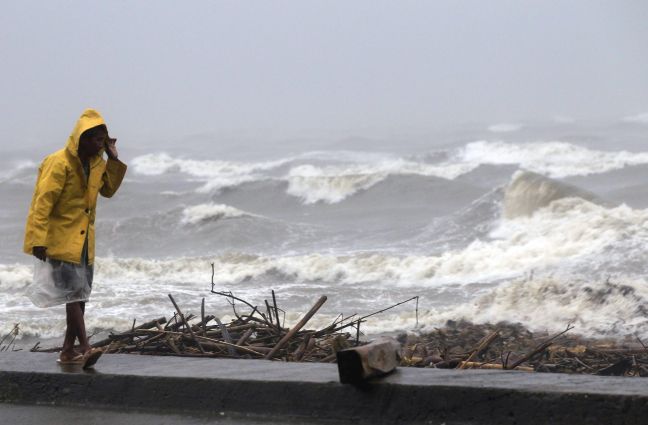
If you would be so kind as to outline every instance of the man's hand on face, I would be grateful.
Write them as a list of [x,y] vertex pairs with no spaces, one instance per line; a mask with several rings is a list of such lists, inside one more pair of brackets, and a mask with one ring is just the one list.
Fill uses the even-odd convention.
[[32,251],[34,256],[40,260],[42,261],[46,261],[46,252],[47,248],[43,246],[34,246]]
[[105,140],[105,150],[107,155],[109,159],[117,160],[118,158],[118,154],[116,146],[116,143],[117,139],[111,138],[108,135]]

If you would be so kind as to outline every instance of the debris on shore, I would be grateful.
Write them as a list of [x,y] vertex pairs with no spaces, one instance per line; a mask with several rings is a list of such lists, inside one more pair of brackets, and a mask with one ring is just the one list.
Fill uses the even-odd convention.
[[448,321],[445,326],[421,335],[403,334],[398,338],[403,346],[401,366],[406,366],[456,369],[492,369],[543,372],[587,374],[609,376],[648,376],[648,347],[637,337],[627,337],[623,340],[611,339],[596,339],[568,333],[574,328],[569,324],[564,331],[551,335],[545,332],[532,332],[521,325],[503,322],[495,324],[475,324],[465,321]]
[[[418,317],[418,296],[362,317],[341,315],[327,327],[315,331],[305,327],[326,300],[325,296],[321,297],[297,324],[290,328],[286,327],[280,316],[285,312],[278,307],[274,292],[262,309],[228,292],[211,291],[226,298],[232,307],[235,319],[223,324],[218,317],[205,314],[203,299],[200,317],[192,314],[185,315],[170,293],[169,297],[175,309],[172,318],[161,317],[136,326],[135,320],[129,330],[111,334],[106,338],[91,345],[108,353],[125,353],[147,355],[262,359],[305,362],[336,362],[338,351],[367,344],[361,340],[360,325],[369,317],[416,299]],[[521,325],[503,322],[495,324],[475,324],[465,321],[448,321],[444,326],[427,333],[400,334],[397,341],[401,344],[400,366],[452,369],[493,369],[538,372],[571,373],[614,376],[648,376],[648,348],[638,337],[622,340],[589,338],[569,333],[574,327],[569,325],[561,332],[551,335],[545,332],[533,332]],[[54,352],[61,348],[42,349],[37,343],[31,351]]]
[[[135,320],[130,330],[109,335],[106,339],[92,343],[92,348],[103,348],[104,353],[127,353],[149,355],[197,357],[272,359],[288,361],[319,362],[335,362],[337,351],[357,345],[359,341],[354,341],[351,333],[343,331],[354,326],[354,319],[340,316],[328,326],[319,330],[303,329],[312,317],[326,301],[326,296],[322,296],[299,322],[291,328],[286,328],[280,316],[282,311],[278,306],[273,291],[272,302],[265,301],[265,311],[230,293],[217,293],[227,298],[231,305],[236,318],[228,323],[222,323],[218,317],[205,314],[203,298],[200,317],[191,314],[185,315],[170,293],[169,297],[175,309],[173,316],[168,320],[163,317],[135,326]],[[58,351],[58,348],[40,349],[37,344],[31,351]],[[237,303],[250,309],[244,314],[237,309]]]

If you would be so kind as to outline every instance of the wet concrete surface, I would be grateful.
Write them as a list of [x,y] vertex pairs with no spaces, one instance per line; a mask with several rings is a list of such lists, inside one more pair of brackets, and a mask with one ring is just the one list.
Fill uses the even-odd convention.
[[252,414],[273,420],[283,418],[293,423],[314,418],[323,421],[369,423],[416,423],[545,424],[644,423],[648,413],[648,379],[626,378],[479,370],[466,371],[402,368],[390,375],[361,387],[343,385],[338,382],[337,367],[333,364],[287,363],[256,360],[209,359],[131,355],[104,355],[93,371],[84,371],[77,367],[62,367],[56,364],[57,354],[37,353],[0,353],[0,401],[7,402],[51,404],[61,406],[87,405],[96,408],[108,407],[184,414],[191,412],[213,417],[217,414]]
[[310,420],[299,420],[287,422],[284,418],[277,419],[245,416],[241,415],[229,415],[217,413],[213,415],[199,415],[164,413],[157,413],[78,407],[7,404],[0,403],[0,416],[2,424],[23,425],[45,424],[50,425],[72,425],[76,424],[91,425],[113,425],[117,424],[138,425],[278,425],[282,424],[293,425],[335,425],[331,422],[320,422],[314,419]]

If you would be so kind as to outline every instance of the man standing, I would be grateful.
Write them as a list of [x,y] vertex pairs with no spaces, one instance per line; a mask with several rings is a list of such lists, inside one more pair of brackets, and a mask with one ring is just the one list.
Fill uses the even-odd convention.
[[[46,271],[44,279],[35,279],[30,297],[35,304],[42,307],[65,304],[67,324],[63,348],[58,361],[62,364],[78,364],[89,365],[94,362],[100,353],[93,352],[87,338],[84,319],[85,304],[91,292],[95,249],[95,210],[98,194],[110,198],[118,190],[126,171],[126,165],[119,161],[114,139],[109,138],[105,121],[96,110],[86,109],[82,114],[67,141],[66,147],[46,157],[40,167],[26,226],[24,246],[24,252],[34,256],[40,260],[36,266],[36,277],[40,268]],[[75,351],[74,344],[78,338],[80,352]],[[102,156],[104,150],[109,158],[106,162]]]

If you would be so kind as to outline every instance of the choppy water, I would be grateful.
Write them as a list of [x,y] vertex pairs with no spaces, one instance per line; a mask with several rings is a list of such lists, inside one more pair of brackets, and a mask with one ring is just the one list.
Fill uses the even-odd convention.
[[[490,131],[457,134],[444,140],[431,140],[429,145],[382,141],[377,147],[365,142],[320,144],[312,150],[295,146],[282,149],[239,147],[204,149],[205,144],[186,145],[181,155],[176,147],[122,155],[130,168],[119,194],[111,200],[102,200],[98,209],[96,278],[87,320],[90,328],[105,330],[130,326],[133,318],[148,319],[173,312],[166,293],[174,293],[188,312],[197,312],[203,295],[210,311],[227,317],[231,309],[224,299],[209,294],[212,262],[216,289],[229,290],[260,305],[274,288],[281,306],[291,313],[286,320],[295,320],[323,293],[330,297],[312,325],[323,325],[339,314],[366,313],[420,294],[420,325],[431,328],[451,318],[479,321],[514,320],[535,328],[562,328],[570,320],[586,335],[622,335],[635,332],[648,336],[648,287],[646,283],[648,235],[648,150],[641,147],[646,128],[643,124],[580,127],[566,123],[543,127],[493,126]],[[26,335],[55,338],[63,333],[63,308],[37,309],[21,294],[31,280],[31,259],[20,253],[23,227],[40,156],[15,150],[0,160],[0,294],[0,306],[6,326],[19,321]],[[413,303],[371,319],[365,328],[370,332],[413,329],[415,322]]]

